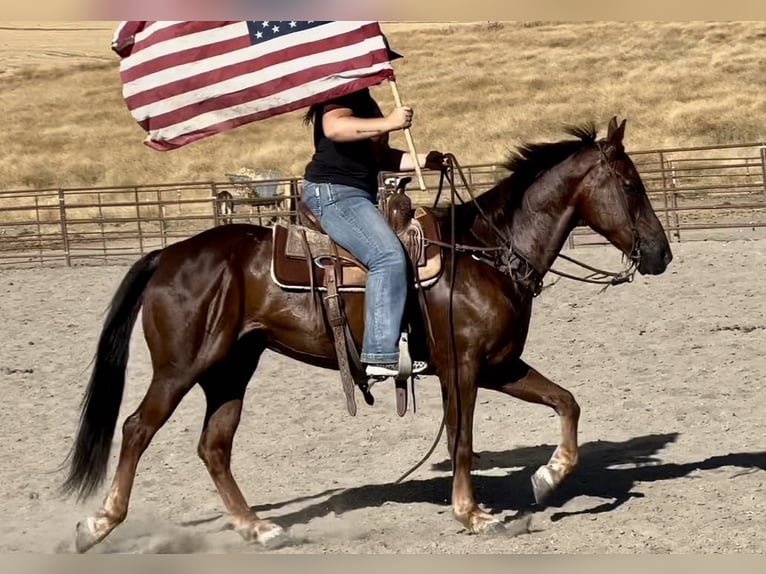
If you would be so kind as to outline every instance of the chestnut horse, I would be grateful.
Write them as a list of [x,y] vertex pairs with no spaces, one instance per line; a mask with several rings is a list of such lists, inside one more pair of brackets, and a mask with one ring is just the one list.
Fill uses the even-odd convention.
[[[532,485],[539,504],[574,470],[578,460],[578,405],[571,393],[522,361],[534,297],[572,230],[579,224],[590,226],[624,254],[633,270],[645,275],[662,274],[673,257],[665,232],[652,208],[637,169],[623,148],[624,124],[611,119],[606,138],[598,139],[593,125],[567,130],[574,139],[522,146],[505,165],[512,174],[473,200],[438,211],[444,257],[444,271],[434,284],[421,290],[420,308],[435,336],[419,338],[432,373],[440,379],[448,443],[453,465],[451,502],[454,517],[472,534],[502,528],[500,521],[480,508],[474,496],[471,476],[473,417],[478,388],[491,389],[530,402],[548,405],[561,417],[561,440],[547,464],[535,472]],[[139,407],[124,421],[119,459],[111,487],[100,508],[76,527],[76,549],[82,553],[101,541],[126,518],[138,460],[185,395],[198,383],[208,401],[198,451],[223,501],[233,528],[246,538],[274,548],[290,540],[286,530],[253,512],[230,471],[232,442],[240,420],[243,397],[263,351],[269,349],[310,365],[339,369],[331,332],[315,302],[316,293],[287,291],[275,283],[270,273],[273,233],[265,227],[239,224],[216,227],[142,257],[131,267],[114,295],[97,347],[92,375],[85,394],[64,492],[91,497],[104,480],[123,392],[130,337],[141,306],[145,337],[151,356],[153,378]],[[359,342],[363,328],[363,293],[344,292],[342,297],[351,334]]]

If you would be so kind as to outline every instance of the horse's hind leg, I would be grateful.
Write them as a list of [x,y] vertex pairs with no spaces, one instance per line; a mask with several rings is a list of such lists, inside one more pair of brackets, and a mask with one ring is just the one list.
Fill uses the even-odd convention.
[[130,496],[139,459],[156,433],[168,419],[182,399],[193,386],[196,380],[178,373],[171,376],[155,375],[144,398],[136,410],[126,419],[122,430],[123,434],[119,460],[110,491],[101,507],[94,515],[77,524],[75,545],[78,552],[84,552],[100,542],[126,518]]
[[208,470],[229,515],[229,524],[247,540],[255,540],[270,548],[278,547],[288,541],[288,536],[281,527],[259,517],[249,506],[231,472],[231,453],[234,436],[239,424],[245,391],[262,351],[255,342],[251,347],[241,342],[228,358],[205,374],[200,382],[207,400],[207,406],[203,428],[198,447],[198,453]]
[[460,366],[454,386],[446,386],[451,382],[445,377],[441,378],[442,387],[447,389],[443,392],[446,418],[445,425],[451,452],[454,448],[452,491],[452,507],[453,515],[470,533],[495,532],[504,530],[502,523],[478,505],[475,498],[471,474],[473,458],[473,433],[475,406],[477,394],[476,377],[476,366],[466,362]]
[[553,408],[560,417],[561,425],[561,441],[546,465],[539,468],[532,477],[534,495],[538,504],[543,504],[561,483],[576,467],[578,460],[578,424],[580,413],[580,408],[571,392],[552,382],[537,371],[520,360],[516,360],[502,371],[498,370],[490,376],[479,381],[481,387],[498,391],[532,403],[543,404]]

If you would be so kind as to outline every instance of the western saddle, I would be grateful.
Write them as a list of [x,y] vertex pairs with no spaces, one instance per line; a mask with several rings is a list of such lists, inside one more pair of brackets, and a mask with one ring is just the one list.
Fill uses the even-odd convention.
[[[334,343],[347,409],[351,416],[356,416],[355,386],[360,388],[368,405],[375,403],[369,390],[375,382],[366,375],[344,313],[342,294],[348,292],[364,292],[368,270],[353,255],[330,239],[315,216],[302,202],[298,201],[298,223],[276,223],[273,228],[272,280],[283,289],[316,292],[323,292],[324,310],[332,330],[331,337]],[[437,281],[442,269],[441,249],[428,240],[439,241],[439,231],[435,217],[430,210],[420,207],[413,210],[411,200],[404,189],[412,178],[404,177],[395,180],[395,190],[381,200],[379,207],[400,239],[413,267],[416,289],[426,289]],[[407,409],[407,377],[395,380],[397,414],[403,417]]]

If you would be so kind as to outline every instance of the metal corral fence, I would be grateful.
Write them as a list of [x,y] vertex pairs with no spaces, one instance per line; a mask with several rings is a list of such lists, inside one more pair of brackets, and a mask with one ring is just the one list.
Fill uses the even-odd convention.
[[[766,237],[766,143],[754,143],[630,152],[645,184],[651,201],[663,224],[671,241],[752,239]],[[605,242],[589,229],[577,228],[570,238],[570,246]]]
[[[150,250],[168,245],[216,225],[245,221],[267,226],[279,221],[294,221],[302,184],[299,176],[243,181],[243,177],[230,174],[228,182],[202,182],[95,188],[0,191],[0,264],[19,266],[54,264],[74,265],[128,263]],[[631,152],[648,191],[650,199],[672,241],[753,238],[766,237],[766,143]],[[508,174],[499,164],[481,164],[462,167],[472,189],[478,195]],[[414,178],[408,191],[416,204],[433,205],[439,185],[439,173],[425,172],[427,192],[420,191]],[[569,248],[606,243],[602,238],[587,228],[579,227],[571,234],[567,244]],[[446,185],[438,204],[445,204],[449,199],[449,190]],[[467,191],[460,185],[457,192],[467,201]],[[393,174],[381,174],[380,185]]]

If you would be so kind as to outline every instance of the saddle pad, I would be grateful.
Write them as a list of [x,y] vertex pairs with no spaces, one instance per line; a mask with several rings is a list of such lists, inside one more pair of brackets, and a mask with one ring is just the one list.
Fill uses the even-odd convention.
[[313,257],[323,257],[332,255],[331,243],[329,237],[308,227],[297,224],[291,224],[287,226],[288,234],[285,249],[285,256],[293,258],[304,258],[308,256],[305,250],[304,241],[302,236],[305,232],[305,238],[308,243],[311,253]]
[[[305,226],[294,224],[285,225],[277,223],[273,228],[272,280],[282,288],[306,290],[311,289],[312,281],[310,272],[314,274],[313,281],[314,289],[324,291],[324,269],[316,262],[317,258],[333,256],[329,237]],[[339,291],[363,291],[367,277],[367,270],[347,252],[339,247],[339,252],[342,258],[340,273],[337,279]],[[440,248],[435,245],[430,245],[425,249],[420,249],[416,256],[421,287],[425,288],[436,282],[442,270],[442,256]],[[421,238],[439,239],[439,231],[434,215],[419,208],[416,212],[416,227]],[[303,236],[303,232],[311,250],[312,261],[307,260]]]

